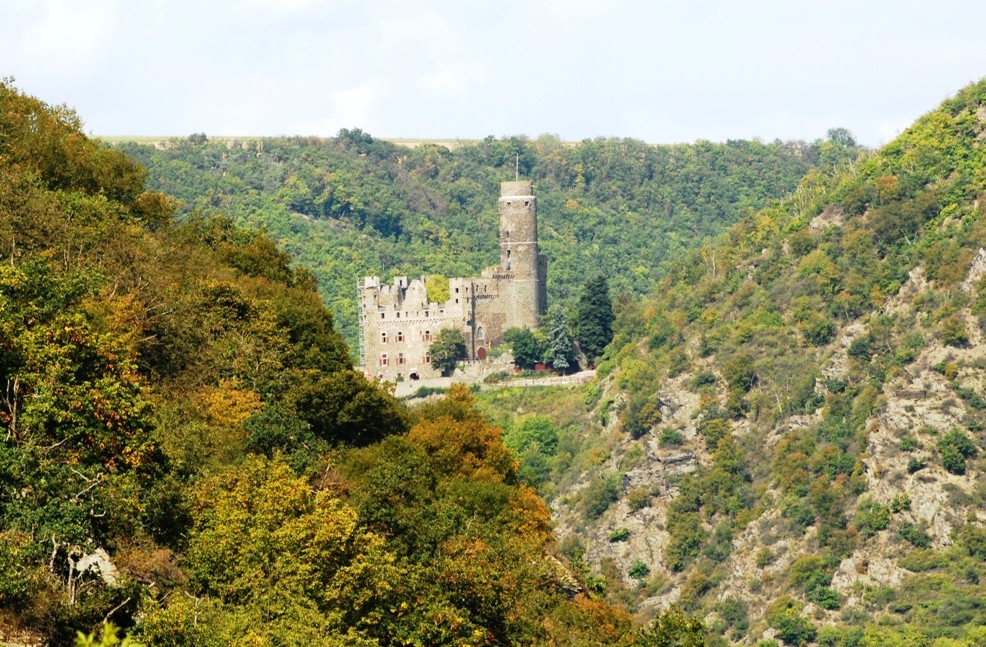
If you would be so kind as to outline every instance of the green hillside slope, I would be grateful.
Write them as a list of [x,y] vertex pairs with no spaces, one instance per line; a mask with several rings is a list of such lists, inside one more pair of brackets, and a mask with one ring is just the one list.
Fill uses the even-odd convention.
[[672,600],[701,615],[733,642],[772,638],[787,644],[867,645],[904,644],[981,644],[985,622],[986,462],[986,251],[986,147],[986,81],[965,88],[882,149],[831,172],[810,171],[790,196],[744,218],[716,241],[675,264],[652,296],[641,304],[624,303],[617,316],[616,336],[596,383],[574,398],[496,394],[484,406],[508,423],[507,442],[531,422],[510,424],[504,412],[521,410],[556,425],[557,451],[522,454],[523,465],[541,466],[542,489],[555,499],[557,524],[568,554],[608,581],[610,595],[650,611]]
[[343,131],[333,139],[295,138],[225,141],[199,135],[154,146],[122,143],[116,146],[148,167],[150,186],[182,199],[181,213],[227,214],[239,224],[264,230],[318,277],[324,300],[337,315],[343,335],[355,347],[356,329],[355,285],[364,275],[416,275],[473,276],[497,259],[497,186],[517,173],[535,180],[539,203],[541,247],[550,260],[548,301],[570,305],[587,275],[587,268],[609,275],[614,291],[642,295],[652,291],[662,263],[721,231],[744,214],[792,191],[809,167],[819,164],[829,167],[858,153],[851,139],[837,138],[808,145],[739,141],[673,146],[650,146],[635,140],[591,140],[572,146],[551,137],[493,139],[448,148],[426,144],[407,149],[356,131]]

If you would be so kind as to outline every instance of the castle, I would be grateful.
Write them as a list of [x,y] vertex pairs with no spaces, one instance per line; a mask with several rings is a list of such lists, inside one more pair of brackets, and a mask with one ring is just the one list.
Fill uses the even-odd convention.
[[449,278],[449,299],[444,302],[429,302],[423,278],[408,282],[407,277],[396,277],[392,285],[382,285],[377,276],[365,277],[358,287],[360,364],[365,372],[387,379],[429,377],[437,377],[440,373],[431,367],[429,349],[438,332],[448,327],[463,332],[469,360],[486,360],[489,350],[502,343],[504,332],[513,327],[536,329],[540,318],[546,311],[546,286],[547,258],[539,253],[536,200],[531,181],[502,182],[498,204],[500,224],[500,264],[482,271],[479,278]]

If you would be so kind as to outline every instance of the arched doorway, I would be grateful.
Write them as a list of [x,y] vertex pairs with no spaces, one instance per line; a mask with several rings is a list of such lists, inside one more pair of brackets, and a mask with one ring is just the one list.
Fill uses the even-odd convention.
[[477,350],[477,359],[480,360],[485,360],[487,357],[487,352],[484,346],[479,346]]

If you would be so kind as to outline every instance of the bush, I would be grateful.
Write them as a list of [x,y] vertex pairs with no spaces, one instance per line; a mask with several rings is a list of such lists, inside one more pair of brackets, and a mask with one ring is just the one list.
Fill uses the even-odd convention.
[[954,313],[947,317],[941,322],[940,333],[942,343],[948,346],[963,347],[967,345],[969,341],[968,334],[964,320]]
[[898,513],[910,509],[912,501],[907,493],[900,493],[893,498],[890,505],[891,512]]
[[853,521],[861,537],[866,538],[872,537],[878,532],[885,529],[889,526],[891,513],[888,507],[876,502],[869,498],[864,498],[859,503]]
[[856,359],[862,361],[869,361],[873,354],[873,339],[868,335],[855,338],[850,344],[847,353],[850,358]]
[[757,553],[755,559],[755,563],[758,568],[765,568],[774,562],[775,557],[772,551],[766,547],[761,547]]
[[627,502],[631,511],[634,512],[650,506],[653,494],[648,488],[636,488],[627,492]]
[[484,378],[483,382],[487,384],[495,384],[500,383],[506,381],[509,377],[508,373],[504,371],[497,371],[492,373],[491,373]]
[[584,491],[582,498],[585,514],[588,519],[598,519],[619,497],[619,489],[618,478],[615,474],[604,477],[600,476],[591,481]]
[[821,315],[816,314],[812,316],[800,326],[802,334],[807,344],[811,346],[822,346],[829,343],[834,339],[836,332],[836,327],[834,323]]
[[659,438],[659,444],[662,447],[677,446],[684,444],[684,438],[680,432],[670,427],[665,427],[660,431]]
[[650,569],[643,561],[638,559],[633,562],[628,570],[628,574],[633,578],[638,580],[642,580],[650,574]]
[[707,419],[700,424],[700,432],[705,440],[708,451],[714,452],[718,446],[720,441],[728,435],[730,431],[728,422],[720,418]]
[[942,457],[942,462],[945,469],[951,473],[959,475],[964,474],[966,470],[966,460],[976,454],[976,447],[970,437],[958,429],[953,429],[940,439],[937,445]]
[[629,433],[633,439],[639,439],[647,433],[661,421],[661,413],[653,396],[633,396],[630,401],[623,418],[623,430]]
[[912,436],[908,436],[901,440],[899,447],[901,451],[906,452],[910,452],[920,448],[921,446],[920,442]]
[[918,548],[927,548],[930,544],[931,539],[927,532],[921,527],[917,526],[911,522],[905,522],[898,531],[898,536]]
[[912,456],[908,459],[907,470],[909,474],[913,474],[927,467],[927,462],[922,458]]
[[702,371],[693,378],[691,382],[691,386],[693,389],[697,389],[703,386],[716,384],[717,379],[715,374],[709,371]]
[[801,646],[812,642],[817,634],[817,630],[811,622],[800,614],[800,606],[792,598],[785,596],[771,604],[767,612],[767,623],[777,631],[777,636],[787,645]]
[[978,560],[986,560],[986,529],[967,524],[958,532],[958,538],[960,546],[965,549],[968,555]]
[[630,538],[631,534],[628,528],[624,527],[618,528],[620,529],[615,530],[610,533],[608,538],[611,543],[627,541]]

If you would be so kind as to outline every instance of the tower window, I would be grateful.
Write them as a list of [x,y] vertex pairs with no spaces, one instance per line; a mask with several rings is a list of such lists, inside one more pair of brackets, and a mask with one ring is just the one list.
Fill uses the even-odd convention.
[[380,315],[380,317],[381,319],[385,319],[385,313],[381,312]]
[[530,206],[530,202],[526,200],[524,202],[525,207],[526,206]]

